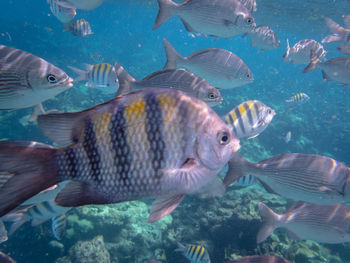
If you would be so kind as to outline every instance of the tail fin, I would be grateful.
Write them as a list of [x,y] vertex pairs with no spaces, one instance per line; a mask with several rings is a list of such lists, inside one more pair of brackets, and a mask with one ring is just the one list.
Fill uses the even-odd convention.
[[71,66],[68,66],[68,68],[69,68],[75,72],[77,75],[78,73],[78,77],[74,79],[75,82],[79,82],[82,81],[87,80],[87,76],[88,72],[85,71]]
[[116,62],[114,62],[114,64],[115,72],[116,72],[119,84],[119,87],[117,92],[117,96],[131,92],[131,83],[136,82],[136,81],[120,64]]
[[178,248],[174,250],[177,252],[185,252],[186,248],[184,245],[179,242],[177,242]]
[[331,19],[329,18],[325,18],[325,21],[327,26],[331,32],[332,34],[325,37],[321,42],[324,43],[338,42],[343,40],[344,36],[346,30],[338,24]]
[[317,66],[317,64],[321,62],[317,57],[314,51],[312,49],[310,56],[310,62],[304,69],[302,72],[302,73],[306,73],[310,71],[315,70]]
[[166,54],[167,60],[166,64],[164,68],[165,69],[176,69],[178,62],[178,60],[183,60],[183,58],[173,47],[165,38],[163,38],[163,42]]
[[259,203],[259,213],[261,217],[262,221],[262,225],[257,235],[257,243],[261,243],[262,242],[280,225],[279,221],[281,216],[272,211],[272,209],[271,209],[264,204],[260,202]]
[[171,0],[158,0],[159,11],[158,12],[157,17],[155,21],[153,26],[153,30],[157,29],[159,27],[167,20],[172,16],[172,8],[179,6]]
[[290,49],[289,41],[287,38],[286,43],[286,51],[284,55],[283,56],[284,61],[285,60],[289,57]]
[[228,170],[223,181],[224,185],[227,187],[238,179],[249,174],[249,172],[253,170],[256,166],[242,157],[235,153],[233,157],[228,163]]
[[57,173],[56,169],[55,158],[56,149],[53,148],[47,145],[34,142],[0,142],[0,172],[8,173],[12,176],[8,176],[6,180],[0,188],[0,217],[11,211],[26,200],[47,188],[57,183],[58,181],[56,174]]
[[7,222],[11,222],[10,229],[9,227],[8,235],[11,235],[26,222],[30,221],[30,218],[27,212],[27,207],[21,210],[15,211],[13,214],[12,212],[8,214],[3,217],[3,221]]

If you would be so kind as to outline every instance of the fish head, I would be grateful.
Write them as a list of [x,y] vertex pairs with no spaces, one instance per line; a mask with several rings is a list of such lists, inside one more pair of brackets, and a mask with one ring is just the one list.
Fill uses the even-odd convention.
[[218,89],[210,85],[206,85],[206,86],[200,88],[199,93],[199,98],[205,102],[211,107],[221,103],[223,99]]
[[238,151],[240,147],[240,143],[239,139],[234,136],[230,128],[217,116],[215,112],[213,112],[206,119],[206,120],[202,122],[200,130],[197,134],[195,145],[195,155],[201,164],[209,169],[214,170],[219,170],[231,159],[234,152]]
[[238,71],[238,75],[236,79],[235,78],[235,82],[236,82],[240,83],[235,85],[239,86],[251,83],[254,81],[254,77],[252,72],[251,71],[246,65],[242,64]]
[[63,90],[73,87],[73,79],[68,76],[64,71],[56,67],[51,64],[44,63],[40,67],[34,68],[28,71],[28,81],[31,87],[35,90],[43,90],[47,91],[58,90],[64,91]]
[[245,33],[250,31],[254,29],[257,26],[253,17],[249,12],[249,11],[244,8],[245,10],[242,9],[237,15],[237,17],[235,23],[231,24],[227,24],[227,23],[224,25],[231,26],[232,26],[234,30],[240,29],[238,30],[242,33]]
[[260,104],[258,115],[258,123],[259,131],[261,132],[269,125],[276,113],[273,109],[269,107],[262,103]]

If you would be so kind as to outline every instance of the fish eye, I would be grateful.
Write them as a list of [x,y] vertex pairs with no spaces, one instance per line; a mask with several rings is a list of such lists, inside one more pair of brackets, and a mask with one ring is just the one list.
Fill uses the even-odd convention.
[[249,73],[245,76],[249,79],[250,78],[250,74]]
[[253,19],[249,17],[246,19],[246,23],[248,24],[252,24],[253,23]]
[[48,74],[47,77],[46,76],[48,82],[51,83],[56,83],[57,81],[57,80],[56,76],[52,74]]
[[272,112],[272,110],[270,109],[268,109],[268,114],[271,114]]
[[215,97],[216,97],[214,93],[209,93],[208,96],[209,99],[215,99]]
[[220,145],[225,145],[229,143],[230,138],[230,134],[226,131],[221,131],[220,133],[219,131],[217,138],[218,136],[218,141]]

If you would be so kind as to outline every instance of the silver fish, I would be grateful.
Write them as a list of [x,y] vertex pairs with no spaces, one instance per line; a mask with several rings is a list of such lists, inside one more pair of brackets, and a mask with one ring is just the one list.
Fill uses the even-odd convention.
[[229,168],[224,180],[224,183],[227,187],[237,179],[248,174],[255,176],[265,188],[269,191],[294,200],[318,204],[336,204],[350,201],[350,184],[348,184],[350,177],[350,168],[339,162],[329,157],[312,154],[294,153],[290,153],[268,158],[256,164],[250,163],[236,153],[229,163]]
[[232,128],[233,132],[239,139],[246,138],[251,139],[257,136],[266,129],[272,120],[275,115],[275,111],[261,102],[256,100],[252,100],[250,101],[246,101],[240,104],[224,116],[224,119],[228,125]]
[[224,190],[223,184],[216,176],[239,148],[239,141],[232,133],[230,129],[209,106],[197,99],[177,90],[156,88],[158,89],[145,89],[120,96],[110,101],[81,112],[72,113],[40,115],[38,119],[38,124],[41,130],[58,144],[67,146],[59,149],[28,147],[9,142],[0,142],[0,170],[16,174],[0,188],[0,216],[4,215],[26,200],[43,190],[62,181],[73,180],[54,198],[58,206],[71,207],[88,204],[106,204],[140,199],[146,197],[157,197],[152,209],[149,221],[154,222],[172,212],[179,204],[186,194],[208,191],[212,194],[221,194]]
[[66,25],[66,29],[63,31],[71,31],[72,34],[76,36],[83,37],[93,34],[89,22],[84,19],[79,19],[77,20],[71,21],[70,23]]
[[292,263],[292,262],[277,256],[265,255],[255,255],[251,256],[247,256],[237,259],[229,261],[224,262],[226,263]]
[[251,42],[251,46],[258,48],[260,52],[261,51],[275,49],[280,47],[280,41],[278,37],[273,30],[269,27],[265,25],[259,25],[252,30],[244,34],[242,37],[244,37],[249,34]]
[[287,103],[294,104],[301,104],[306,102],[310,100],[310,98],[307,94],[303,93],[299,93],[286,100]]
[[114,66],[117,73],[120,86],[118,94],[122,94],[127,93],[131,91],[138,90],[146,88],[173,88],[187,93],[205,102],[210,106],[214,106],[222,102],[222,97],[217,89],[212,86],[205,80],[185,70],[181,69],[177,69],[161,70],[153,73],[140,81],[136,81],[122,66],[115,62]]
[[104,1],[105,0],[65,0],[67,1],[77,8],[77,9],[90,10],[94,9],[101,5]]
[[46,61],[34,55],[24,51],[3,45],[0,45],[0,109],[17,109],[31,107],[39,104],[44,101],[53,97],[73,86],[72,80],[65,72]]
[[192,32],[201,33],[206,35],[226,38],[230,38],[234,36],[248,32],[256,26],[253,18],[249,11],[237,0],[222,0],[218,1],[206,0],[189,0],[185,1],[181,4],[177,4],[171,0],[158,0],[159,10],[156,20],[153,27],[153,31],[156,29],[172,16],[176,15],[180,17],[187,31]]
[[313,52],[318,59],[323,60],[325,59],[326,51],[321,44],[316,41],[312,39],[305,39],[298,42],[292,47],[290,49],[288,38],[287,41],[287,48],[286,52],[283,56],[283,61],[285,62],[289,62],[295,64],[309,64],[312,52]]
[[247,9],[250,13],[258,11],[257,10],[257,5],[256,0],[240,0],[241,4],[243,4]]
[[76,9],[75,7],[70,5],[69,3],[64,0],[48,0],[48,1],[50,5],[50,9],[52,13],[58,20],[64,24],[67,24],[73,20],[76,14]]
[[175,251],[181,252],[185,257],[193,263],[209,263],[211,262],[210,259],[208,252],[203,246],[197,245],[189,245],[185,246],[178,242],[178,247]]
[[311,56],[311,61],[309,65],[303,70],[303,74],[313,70],[319,67],[322,71],[322,75],[324,80],[328,80],[335,81],[346,86],[350,84],[350,57],[341,57],[335,58],[328,60],[325,62],[321,62],[313,52]]
[[174,69],[178,67],[182,67],[195,74],[203,78],[212,85],[219,88],[226,89],[234,88],[240,86],[254,82],[253,74],[246,64],[237,56],[231,52],[223,49],[211,48],[198,51],[187,57],[183,57],[178,53],[176,51],[167,40],[163,39],[165,49],[167,58],[165,69]]
[[312,240],[322,243],[341,243],[350,241],[350,220],[349,216],[350,212],[350,207],[342,204],[330,205],[318,205],[301,202],[297,202],[288,209],[285,213],[280,215],[275,213],[263,203],[259,203],[259,212],[263,222],[257,236],[257,242],[259,243],[263,241],[277,228],[285,228],[289,232],[291,237],[295,239]]
[[350,54],[350,16],[348,15],[344,17],[344,21],[347,28],[342,27],[331,19],[329,18],[325,18],[326,24],[330,31],[331,31],[332,35],[327,36],[320,42],[325,43],[338,42],[342,42],[342,44],[338,46],[338,50],[346,54]]

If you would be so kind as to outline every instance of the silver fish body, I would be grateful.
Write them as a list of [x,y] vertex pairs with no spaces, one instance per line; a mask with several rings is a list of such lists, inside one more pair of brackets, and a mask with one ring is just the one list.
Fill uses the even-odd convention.
[[285,213],[280,215],[275,213],[268,207],[262,203],[259,203],[259,211],[263,221],[263,224],[257,236],[257,242],[259,243],[263,241],[277,228],[284,228],[288,230],[295,239],[310,240],[322,243],[342,243],[350,241],[350,220],[349,216],[350,212],[350,207],[342,204],[330,205],[318,205],[301,202],[297,202],[288,209]]
[[93,34],[89,22],[84,19],[79,19],[77,20],[71,21],[70,24],[67,25],[66,30],[71,32],[73,35],[81,37],[85,37],[89,35]]
[[321,205],[334,204],[346,202],[350,200],[350,184],[348,183],[350,175],[350,168],[339,162],[329,157],[312,154],[294,153],[289,153],[266,159],[254,165],[236,154],[229,163],[229,169],[224,180],[225,185],[229,185],[242,176],[249,174],[255,176],[269,192],[272,192],[287,198],[298,201],[303,201]]
[[306,102],[310,100],[310,98],[307,94],[303,93],[299,93],[286,100],[287,103],[296,104],[301,104]]
[[193,263],[209,263],[211,262],[210,259],[208,252],[203,246],[197,245],[187,245],[185,246],[178,242],[178,247],[175,251],[181,252],[185,257]]
[[272,120],[275,115],[275,111],[261,102],[256,100],[250,100],[252,101],[247,101],[240,104],[224,116],[224,119],[228,125],[232,128],[233,132],[239,139],[246,138],[252,139],[257,136],[266,129]]
[[64,0],[49,0],[50,8],[50,9],[52,13],[58,20],[64,24],[67,24],[73,20],[76,14],[76,8],[72,6],[70,7],[68,3]]
[[331,31],[332,35],[327,36],[321,41],[322,43],[341,42],[341,45],[338,46],[338,50],[346,54],[350,54],[350,16],[348,15],[344,17],[344,21],[347,28],[342,27],[331,19],[329,18],[325,18],[326,24],[330,31]]
[[314,53],[317,59],[324,60],[327,52],[326,51],[321,44],[316,41],[312,39],[304,39],[298,42],[292,47],[290,49],[288,38],[287,41],[287,48],[286,52],[283,56],[283,61],[285,62],[289,62],[295,64],[309,64],[312,53]]
[[153,73],[140,81],[136,81],[132,76],[128,74],[122,66],[115,62],[114,67],[115,67],[120,85],[120,92],[117,94],[121,94],[129,92],[146,88],[171,88],[176,89],[182,91],[203,101],[207,103],[211,107],[216,105],[222,102],[222,97],[219,91],[215,87],[211,86],[208,82],[201,78],[183,69],[175,69],[161,70]]
[[156,20],[154,24],[153,29],[157,28],[173,15],[179,16],[184,24],[187,31],[192,32],[201,33],[206,35],[219,37],[228,38],[247,32],[256,26],[253,17],[244,5],[237,0],[191,0],[185,1],[181,4],[177,4],[171,0],[158,0],[159,8],[159,12]]
[[275,49],[280,47],[280,41],[278,37],[274,31],[269,27],[265,25],[259,25],[252,30],[246,33],[246,35],[249,35],[251,40],[251,46],[258,48],[259,48],[260,51],[267,50]]
[[[186,194],[209,191],[218,194],[224,191],[222,183],[217,179],[216,175],[232,157],[233,153],[239,149],[239,140],[234,136],[229,128],[210,107],[203,102],[182,92],[172,89],[145,89],[120,96],[115,99],[85,111],[77,113],[39,115],[38,124],[44,133],[60,145],[70,145],[62,149],[33,148],[7,143],[0,143],[0,159],[8,162],[0,161],[0,171],[16,172],[14,177],[0,189],[0,215],[4,214],[35,194],[61,181],[72,180],[57,196],[55,200],[59,206],[76,206],[88,204],[104,204],[134,200],[146,197],[157,197],[152,209],[149,221],[153,222],[163,217],[176,208]],[[35,168],[35,170],[21,169],[23,158]],[[28,179],[36,183],[27,184]]]
[[265,255],[254,255],[252,256],[247,256],[237,259],[229,261],[225,261],[225,263],[291,263],[293,262],[289,261],[277,256]]
[[45,60],[25,51],[2,45],[0,45],[0,109],[16,109],[25,108],[37,105],[44,101],[53,97],[73,86],[71,78],[63,71]]
[[250,13],[256,12],[257,10],[257,5],[256,0],[240,0],[241,4],[243,4],[247,9]]
[[104,1],[105,0],[66,0],[78,9],[87,10],[91,10],[96,8],[101,5]]
[[254,80],[253,74],[246,64],[237,56],[231,52],[223,49],[213,48],[201,50],[187,57],[183,57],[171,46],[169,42],[163,39],[167,58],[167,62],[164,68],[167,69],[173,69],[178,67],[182,67],[195,74],[203,78],[215,87],[225,89],[235,88],[247,84],[252,83]]

